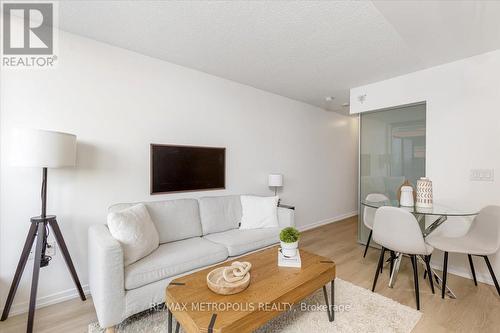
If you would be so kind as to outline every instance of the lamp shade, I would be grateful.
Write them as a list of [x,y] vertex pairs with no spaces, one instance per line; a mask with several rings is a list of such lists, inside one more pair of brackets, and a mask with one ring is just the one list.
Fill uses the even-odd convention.
[[16,128],[12,132],[10,150],[11,162],[13,166],[30,167],[55,168],[70,167],[75,166],[76,160],[76,135],[59,132],[35,129]]
[[283,186],[283,175],[279,174],[270,174],[268,178],[268,186],[275,187],[279,187]]

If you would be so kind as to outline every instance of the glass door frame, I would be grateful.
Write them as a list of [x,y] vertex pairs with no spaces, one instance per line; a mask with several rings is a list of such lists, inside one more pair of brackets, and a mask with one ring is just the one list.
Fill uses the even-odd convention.
[[[357,241],[361,244],[366,245],[366,239],[361,239],[361,232],[359,229],[362,224],[362,210],[363,208],[361,204],[361,162],[361,147],[362,143],[361,139],[362,127],[362,123],[361,119],[362,115],[370,114],[375,113],[414,106],[424,105],[426,113],[426,133],[427,131],[427,101],[423,101],[395,106],[373,110],[361,112],[358,113],[358,203],[358,224]],[[371,244],[375,246],[375,242],[372,241]]]

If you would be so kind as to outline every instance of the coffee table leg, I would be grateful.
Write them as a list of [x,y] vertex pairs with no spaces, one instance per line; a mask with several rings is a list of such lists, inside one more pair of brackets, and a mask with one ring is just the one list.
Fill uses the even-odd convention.
[[172,333],[172,313],[167,307],[168,316],[167,325],[167,329],[168,333]]
[[[168,319],[167,324],[167,331],[168,333],[172,333],[172,325],[173,315],[171,311],[170,311],[167,306]],[[179,333],[180,327],[180,325],[178,321],[176,319],[176,326],[175,333]]]
[[327,308],[327,312],[328,318],[330,322],[333,322],[335,318],[334,307],[334,280],[332,280],[330,284],[331,289],[330,291],[331,305],[330,307],[327,293],[326,286],[323,286],[323,292]]

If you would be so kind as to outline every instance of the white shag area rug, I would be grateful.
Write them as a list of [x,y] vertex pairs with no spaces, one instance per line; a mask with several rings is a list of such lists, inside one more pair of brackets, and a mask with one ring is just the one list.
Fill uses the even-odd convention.
[[[400,333],[411,332],[419,320],[422,314],[416,310],[385,297],[337,278],[335,282],[335,321],[330,323],[324,308],[325,302],[322,289],[318,290],[311,296],[295,306],[289,311],[277,317],[255,332],[262,333],[334,332],[348,333],[353,332],[396,332]],[[157,333],[167,332],[167,314],[165,310],[150,310],[131,317],[126,320],[117,327],[117,333],[136,333],[140,332]],[[88,333],[101,333],[105,331],[96,322],[89,325]],[[326,290],[330,296],[329,285]]]

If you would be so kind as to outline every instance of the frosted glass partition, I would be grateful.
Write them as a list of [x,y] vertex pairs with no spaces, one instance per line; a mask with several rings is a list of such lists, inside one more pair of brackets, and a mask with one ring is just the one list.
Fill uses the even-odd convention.
[[[415,186],[417,178],[425,176],[426,136],[426,104],[419,104],[382,111],[366,113],[362,113],[360,117],[360,177],[359,181],[360,187],[359,191],[361,200],[371,193],[381,193],[392,199],[397,199],[397,191],[406,178]],[[369,231],[362,222],[363,207],[360,206],[359,218],[358,239],[361,243],[366,243]]]

